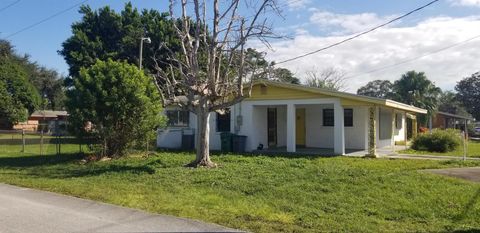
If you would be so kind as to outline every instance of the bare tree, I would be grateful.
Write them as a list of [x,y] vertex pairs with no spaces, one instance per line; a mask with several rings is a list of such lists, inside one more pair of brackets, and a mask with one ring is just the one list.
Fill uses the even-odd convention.
[[346,73],[342,70],[332,67],[330,67],[325,69],[321,70],[315,68],[309,71],[305,72],[306,76],[305,85],[312,87],[323,88],[339,91],[345,90],[346,86]]
[[[189,166],[215,167],[217,165],[211,161],[209,151],[209,116],[211,112],[220,112],[250,96],[253,83],[253,79],[258,71],[256,62],[249,62],[246,58],[246,42],[251,39],[256,39],[268,45],[267,39],[274,37],[265,12],[270,11],[278,12],[276,5],[276,0],[178,0],[170,0],[170,13],[180,44],[181,48],[179,53],[170,53],[168,62],[164,62],[168,68],[160,69],[158,65],[157,83],[165,105],[170,104],[175,104],[196,114],[197,118],[197,146],[196,158]],[[239,12],[252,12],[253,15],[243,16]],[[174,8],[178,6],[180,15],[176,17]]]

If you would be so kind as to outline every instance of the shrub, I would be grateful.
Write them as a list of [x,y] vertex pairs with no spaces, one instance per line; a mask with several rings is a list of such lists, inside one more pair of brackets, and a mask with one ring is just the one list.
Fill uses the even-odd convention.
[[[160,114],[161,110],[160,96],[151,79],[136,67],[125,62],[109,61],[99,61],[89,68],[82,68],[78,77],[74,78],[74,87],[68,90],[67,108],[70,114],[69,119],[69,125],[74,134],[80,137],[84,136],[96,139],[96,143],[102,146],[98,149],[105,155],[111,157],[124,155],[127,149],[133,148],[136,144],[144,142],[148,139],[154,138],[155,129],[163,123],[163,119]],[[91,127],[84,127],[90,122]]]
[[434,129],[431,134],[429,133],[423,133],[414,138],[412,144],[412,149],[417,150],[433,152],[447,152],[452,151],[459,147],[461,143],[461,138],[459,133],[457,130],[451,129],[444,130],[438,129]]

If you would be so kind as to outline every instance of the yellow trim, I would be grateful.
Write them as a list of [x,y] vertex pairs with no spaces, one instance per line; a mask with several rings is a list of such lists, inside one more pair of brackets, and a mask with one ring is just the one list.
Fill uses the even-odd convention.
[[[371,106],[377,104],[377,105],[389,107],[413,113],[427,114],[427,110],[401,103],[391,100],[357,95],[349,93],[330,90],[286,83],[262,80],[255,83],[252,89],[252,96],[247,100],[272,100],[303,99],[326,98],[336,97],[341,99],[342,105],[360,106]],[[264,89],[262,94],[261,85]]]
[[285,99],[283,100],[292,99],[306,99],[325,98],[330,97],[325,95],[309,92],[300,91],[289,88],[281,87],[270,85],[262,87],[262,85],[256,85],[252,87],[252,94],[249,100],[272,100]]

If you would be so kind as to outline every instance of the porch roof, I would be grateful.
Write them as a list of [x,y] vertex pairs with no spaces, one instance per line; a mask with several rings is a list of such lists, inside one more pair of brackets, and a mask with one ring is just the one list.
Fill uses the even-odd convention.
[[274,81],[262,80],[257,82],[253,85],[258,85],[273,86],[297,91],[302,92],[314,93],[315,94],[335,97],[350,100],[364,102],[370,104],[378,105],[406,111],[414,113],[426,114],[427,110],[410,105],[402,103],[388,99],[384,99],[380,98],[364,96],[350,93],[331,90],[320,88],[310,87],[302,85],[278,82]]

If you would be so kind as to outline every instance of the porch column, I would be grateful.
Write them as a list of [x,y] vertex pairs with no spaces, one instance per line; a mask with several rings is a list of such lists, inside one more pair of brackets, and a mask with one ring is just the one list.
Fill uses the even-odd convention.
[[391,135],[391,139],[392,151],[395,152],[395,138],[396,122],[396,113],[394,109],[392,109],[392,122],[391,131],[392,129]]
[[406,111],[403,115],[402,124],[402,128],[404,132],[404,143],[405,149],[408,149],[408,135],[407,118],[407,114]]
[[376,149],[376,122],[377,108],[374,106],[370,107],[369,108],[369,121],[368,128],[368,154],[365,156],[367,157],[377,158]]
[[416,119],[416,117],[412,119],[412,134],[413,138],[417,137],[418,133],[417,117]]
[[296,152],[296,109],[294,104],[288,104],[287,107],[287,138],[286,136],[287,144],[287,152]]
[[344,122],[344,109],[340,102],[338,100],[338,102],[334,104],[334,153],[338,155],[345,155],[345,143]]

